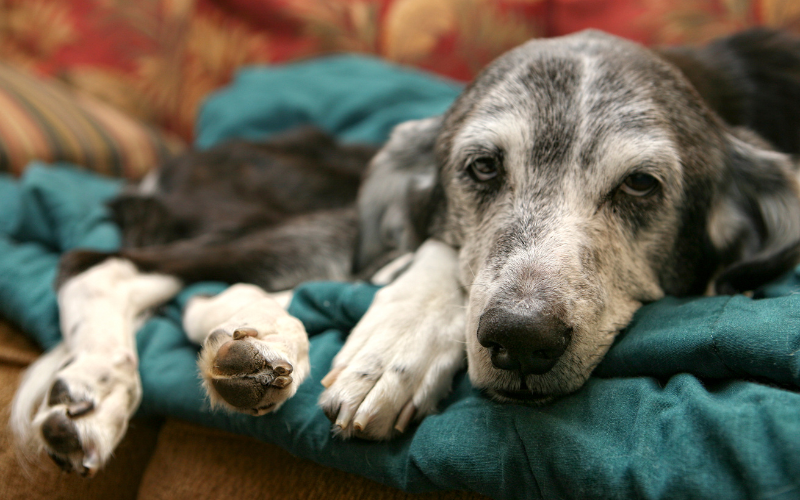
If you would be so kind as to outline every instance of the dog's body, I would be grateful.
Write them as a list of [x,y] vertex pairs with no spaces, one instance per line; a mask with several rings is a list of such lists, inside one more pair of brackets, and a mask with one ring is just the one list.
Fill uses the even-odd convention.
[[357,235],[356,196],[363,172],[375,150],[365,146],[342,146],[320,131],[308,128],[295,130],[264,143],[233,142],[205,151],[194,151],[170,161],[138,185],[132,187],[110,202],[110,213],[121,228],[122,246],[115,254],[80,250],[63,256],[56,284],[64,343],[38,360],[27,373],[14,400],[11,424],[24,452],[44,449],[63,469],[91,475],[106,462],[122,435],[141,397],[134,340],[135,328],[149,312],[178,292],[183,284],[201,280],[217,280],[238,283],[215,298],[195,297],[184,311],[184,328],[192,341],[206,345],[198,361],[211,402],[256,416],[274,410],[294,394],[309,371],[307,337],[301,323],[287,314],[266,291],[279,292],[311,279],[350,280]]
[[[392,423],[408,403],[425,415],[443,393],[429,381],[458,368],[450,348],[431,355],[428,345],[443,338],[465,343],[470,381],[501,401],[544,401],[579,389],[640,305],[667,295],[703,294],[713,279],[719,293],[750,290],[796,265],[800,238],[800,191],[791,157],[773,150],[754,130],[793,153],[800,138],[800,115],[794,112],[800,87],[800,43],[787,35],[759,30],[737,35],[700,50],[669,50],[659,54],[595,31],[552,40],[533,40],[493,62],[462,94],[444,116],[401,125],[372,163],[371,176],[384,177],[410,171],[419,180],[410,188],[416,205],[425,204],[429,211],[422,222],[410,212],[402,225],[371,216],[383,211],[361,207],[362,223],[390,227],[366,232],[400,235],[384,243],[389,247],[427,238],[408,273],[416,275],[383,289],[334,362],[335,382],[321,395],[321,405],[341,433],[381,439],[392,435]],[[714,113],[675,66],[664,59],[683,65],[709,100],[736,123],[753,129],[733,129]],[[422,316],[407,311],[428,311],[436,297],[452,297],[447,307],[466,312],[447,316],[442,308]],[[467,290],[459,298],[443,277],[425,272],[424,267],[439,266]],[[383,200],[391,208],[409,205],[402,196]],[[432,240],[442,241],[454,251],[431,251]],[[368,260],[373,249],[362,242],[358,258]],[[768,112],[777,115],[777,125],[764,116]],[[371,198],[362,191],[361,203]]]
[[[286,288],[303,279],[344,279],[405,251],[418,251],[403,275],[381,291],[334,361],[319,402],[339,433],[383,440],[433,411],[467,357],[471,382],[502,401],[544,401],[579,389],[640,305],[664,296],[704,293],[712,279],[722,293],[754,288],[797,263],[800,238],[800,189],[790,156],[772,149],[755,131],[787,153],[796,153],[800,142],[796,95],[800,95],[800,44],[780,34],[756,31],[695,51],[664,51],[661,56],[623,40],[595,32],[527,43],[496,60],[464,92],[444,116],[401,125],[374,159],[359,195],[360,232],[344,195],[315,216],[286,210],[269,222],[270,237],[252,236],[265,228],[258,204],[245,212],[234,206],[227,213],[258,224],[227,225],[228,216],[208,221],[209,214],[170,225],[190,232],[188,242],[128,240],[119,260],[86,253],[66,257],[59,292],[66,343],[62,359],[93,347],[73,341],[91,320],[83,320],[75,295],[99,301],[94,284],[118,275],[124,284],[112,310],[126,312],[129,325],[140,311],[171,296],[183,282],[209,278],[251,282],[271,291]],[[273,410],[294,393],[307,369],[307,344],[297,326],[258,289],[241,285],[215,299],[200,299],[188,308],[184,322],[191,336],[206,345],[200,363],[212,401],[256,416]],[[103,401],[89,391],[81,398],[63,378],[81,367],[79,359],[60,368],[55,358],[38,362],[14,411],[17,433],[46,449],[65,468],[92,472],[107,459],[118,439],[109,439],[99,453],[91,426],[112,426],[98,418]],[[316,237],[330,248],[320,259],[291,259]],[[154,290],[131,311],[121,306],[137,287]],[[114,366],[120,380],[135,377],[124,354]],[[138,399],[130,395],[121,419],[111,427],[122,430]],[[778,96],[776,104],[760,95],[764,87]],[[288,265],[273,270],[276,254]],[[779,113],[777,122],[764,119],[765,113]],[[233,183],[230,200],[243,188]],[[159,234],[138,229],[130,234]],[[72,376],[85,385],[86,376]]]

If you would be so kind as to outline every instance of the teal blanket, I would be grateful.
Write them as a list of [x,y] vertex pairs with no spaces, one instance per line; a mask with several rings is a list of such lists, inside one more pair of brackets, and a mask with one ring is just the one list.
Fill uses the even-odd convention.
[[[548,406],[536,408],[495,404],[473,389],[462,373],[438,413],[393,442],[342,441],[331,437],[330,423],[316,406],[321,380],[353,325],[368,307],[376,288],[365,284],[309,283],[299,288],[289,310],[304,323],[311,337],[311,376],[277,413],[258,418],[210,410],[200,387],[195,361],[197,350],[180,331],[180,310],[193,293],[222,291],[224,284],[204,283],[188,288],[142,328],[137,337],[144,393],[140,415],[168,415],[273,442],[300,456],[413,492],[441,489],[471,489],[496,498],[726,498],[800,499],[800,276],[796,271],[756,292],[754,297],[667,298],[642,308],[583,389]],[[336,57],[294,65],[244,70],[230,87],[209,99],[200,115],[198,144],[204,148],[230,137],[260,137],[300,123],[313,122],[347,140],[381,142],[395,122],[441,113],[459,92],[457,85],[367,58]],[[33,165],[21,180],[0,177],[0,313],[20,326],[47,349],[60,340],[52,282],[59,254],[75,247],[114,249],[119,243],[119,232],[107,219],[102,203],[117,192],[121,184],[64,166]]]

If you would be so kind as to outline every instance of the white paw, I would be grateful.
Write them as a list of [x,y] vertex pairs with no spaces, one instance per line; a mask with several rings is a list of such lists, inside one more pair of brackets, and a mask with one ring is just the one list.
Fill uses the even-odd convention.
[[[108,258],[85,271],[65,278],[58,291],[59,314],[64,341],[29,367],[12,403],[11,427],[23,454],[29,455],[44,451],[64,470],[91,476],[105,464],[124,435],[130,418],[140,403],[142,392],[134,339],[137,324],[144,320],[149,310],[167,300],[180,289],[180,282],[172,277],[153,274],[142,274],[127,260],[116,258]],[[76,252],[65,258],[75,262],[87,256],[92,260],[106,255],[89,252]]]
[[371,307],[349,336],[345,345],[333,361],[331,372],[322,380],[327,389],[321,394],[319,402],[324,412],[333,423],[333,433],[345,438],[353,436],[377,440],[389,439],[399,432],[403,432],[412,420],[418,421],[435,410],[438,403],[448,392],[455,373],[463,366],[465,359],[463,293],[455,286],[450,292],[426,303],[421,303],[414,298],[407,300],[397,299],[390,287],[378,292]]
[[[12,424],[18,437],[23,438],[26,451],[36,453],[44,450],[65,472],[75,471],[84,476],[93,476],[107,462],[126,431],[130,417],[135,411],[141,399],[142,392],[136,359],[127,352],[122,351],[109,355],[79,354],[71,360],[67,356],[66,363],[49,378],[32,381],[33,385],[47,384],[39,405],[32,416],[27,412],[15,415],[16,423]],[[19,390],[36,389],[27,384],[25,380]],[[37,363],[53,362],[53,358],[43,357]],[[35,373],[37,367],[31,367]]]
[[[287,313],[283,307],[262,290],[258,297],[248,293],[249,302],[243,307],[239,302],[238,310],[225,321],[213,328],[204,343],[198,362],[206,391],[213,406],[222,406],[229,409],[257,416],[277,410],[284,402],[295,394],[299,386],[310,371],[308,352],[309,346],[307,334],[301,322]],[[204,303],[194,307],[205,307],[208,314],[217,315],[219,310],[230,310],[231,298],[242,294],[236,288],[212,298],[204,299]]]

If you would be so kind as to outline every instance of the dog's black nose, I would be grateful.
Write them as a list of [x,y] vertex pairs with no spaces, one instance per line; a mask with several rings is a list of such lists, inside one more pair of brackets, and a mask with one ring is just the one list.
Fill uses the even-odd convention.
[[572,329],[555,315],[514,311],[506,308],[496,307],[488,310],[480,316],[477,334],[480,344],[490,350],[492,363],[498,369],[513,371],[519,371],[525,375],[545,373],[551,369],[565,351],[571,339]]

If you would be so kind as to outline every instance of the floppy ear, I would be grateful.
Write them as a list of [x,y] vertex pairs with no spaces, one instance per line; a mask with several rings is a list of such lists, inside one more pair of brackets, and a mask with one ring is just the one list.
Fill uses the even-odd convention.
[[769,149],[756,138],[740,137],[728,134],[727,173],[709,220],[709,235],[724,267],[715,282],[716,293],[729,294],[751,290],[786,273],[800,261],[800,189],[794,166],[789,156]]
[[358,199],[359,221],[359,238],[354,260],[354,272],[364,274],[374,271],[393,258],[416,249],[426,238],[433,214],[437,212],[437,200],[443,200],[440,193],[434,147],[442,122],[441,115],[431,118],[404,122],[395,127],[388,141],[372,160],[360,189]]

